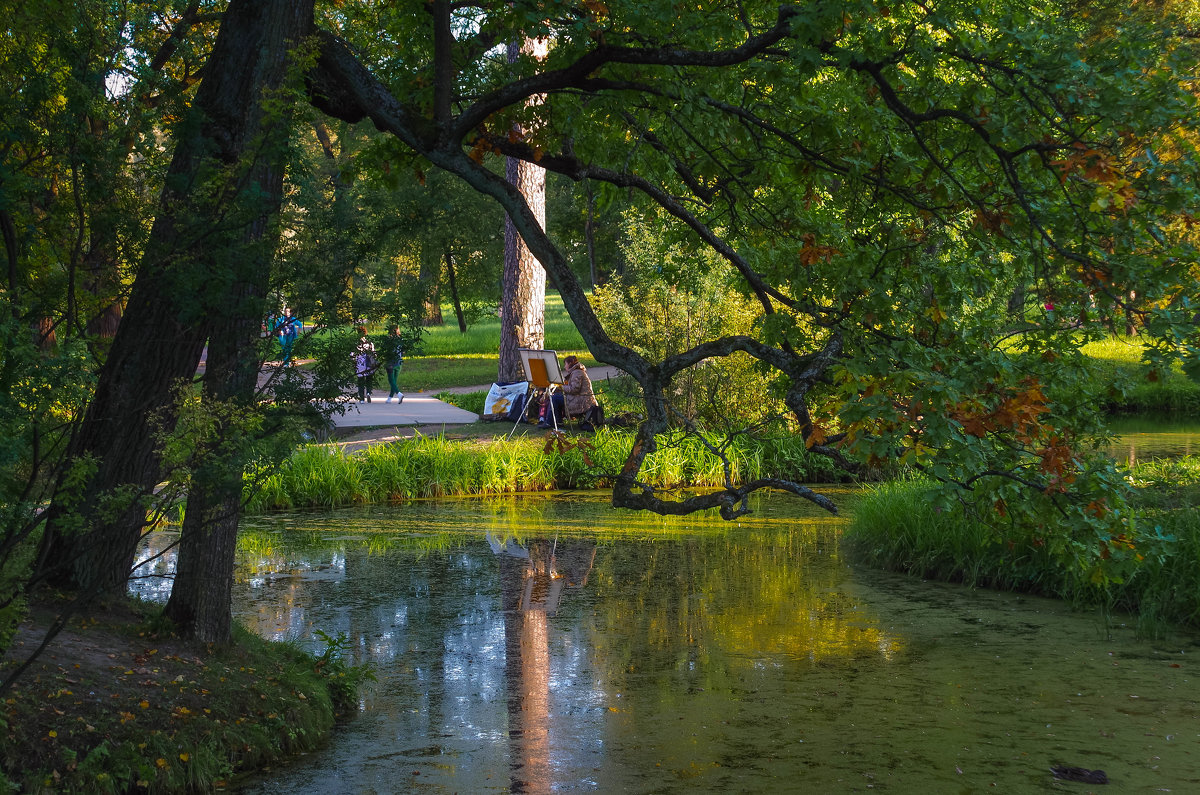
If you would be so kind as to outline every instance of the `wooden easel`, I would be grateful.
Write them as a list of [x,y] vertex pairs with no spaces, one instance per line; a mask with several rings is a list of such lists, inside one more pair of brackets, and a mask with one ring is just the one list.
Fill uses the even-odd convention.
[[[546,400],[551,400],[554,389],[562,387],[562,376],[555,350],[519,349],[523,365],[529,386],[527,389],[521,415],[514,424],[510,437],[528,412],[530,393],[544,393]],[[550,412],[554,429],[558,431],[557,418],[551,402]]]

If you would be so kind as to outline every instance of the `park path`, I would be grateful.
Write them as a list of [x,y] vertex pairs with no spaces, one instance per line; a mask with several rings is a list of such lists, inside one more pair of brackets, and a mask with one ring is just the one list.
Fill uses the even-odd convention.
[[[478,421],[478,415],[444,402],[422,391],[407,391],[402,402],[386,402],[387,390],[374,389],[371,393],[372,400],[368,403],[360,403],[355,399],[347,400],[343,414],[335,413],[332,418],[335,429],[349,429],[378,427],[467,425]],[[267,362],[259,374],[259,388],[269,388],[271,379],[278,376],[278,362]],[[616,367],[598,366],[588,370],[593,381],[614,377],[621,372]],[[492,384],[440,388],[439,392],[462,394],[488,390]],[[197,375],[203,375],[205,363],[202,359]]]

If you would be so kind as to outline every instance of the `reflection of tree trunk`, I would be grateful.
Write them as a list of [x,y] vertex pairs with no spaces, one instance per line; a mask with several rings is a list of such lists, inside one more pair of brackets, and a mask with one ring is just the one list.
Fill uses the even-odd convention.
[[548,625],[546,613],[540,610],[522,610],[521,606],[536,575],[527,561],[501,554],[499,558],[505,621],[505,664],[510,746],[510,783],[512,792],[548,792],[551,788],[549,764],[549,668]]
[[549,792],[553,784],[550,754],[550,684],[549,617],[556,614],[564,587],[580,587],[585,583],[594,562],[596,547],[594,543],[580,542],[561,545],[545,539],[537,539],[528,544],[528,560],[505,553],[498,555],[505,626],[505,664],[510,746],[510,784],[512,792]]
[[447,245],[445,249],[444,256],[447,277],[457,321],[460,329],[460,333],[466,333],[467,327],[459,295],[457,290],[455,270],[451,246]]

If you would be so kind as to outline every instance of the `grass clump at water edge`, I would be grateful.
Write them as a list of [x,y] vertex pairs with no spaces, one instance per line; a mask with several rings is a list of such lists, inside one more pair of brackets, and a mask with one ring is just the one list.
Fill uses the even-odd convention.
[[[247,514],[307,507],[330,508],[404,501],[409,499],[611,487],[633,443],[633,433],[605,427],[588,436],[555,436],[459,441],[440,437],[423,437],[373,446],[352,455],[326,445],[301,448],[281,467],[247,475]],[[734,479],[773,477],[808,483],[843,480],[823,458],[808,453],[800,436],[785,435],[758,439],[740,438],[726,449]],[[648,458],[639,478],[657,488],[668,489],[724,486],[724,463],[700,440],[690,435],[660,439],[660,449]]]
[[1140,627],[1149,634],[1157,632],[1161,622],[1200,626],[1200,507],[1200,457],[1171,462],[1152,462],[1135,467],[1131,476],[1135,485],[1134,525],[1147,542],[1139,545],[1139,554],[1131,556],[1132,565],[1120,578],[1098,584],[1053,554],[1051,545],[1001,539],[993,528],[956,510],[939,509],[931,496],[936,487],[922,480],[897,480],[872,487],[859,502],[846,535],[847,549],[866,564],[927,578],[1060,598],[1081,606],[1090,605],[1137,614]]
[[[343,641],[330,638],[325,653],[314,658],[289,644],[268,642],[238,627],[232,643],[224,647],[184,642],[171,634],[169,625],[156,617],[158,610],[136,603],[116,605],[72,620],[42,657],[16,683],[0,711],[0,791],[105,793],[210,791],[227,785],[233,777],[319,746],[333,726],[337,713],[352,706],[364,671],[345,664]],[[38,605],[12,650],[14,658],[28,653],[55,612],[56,604]]]

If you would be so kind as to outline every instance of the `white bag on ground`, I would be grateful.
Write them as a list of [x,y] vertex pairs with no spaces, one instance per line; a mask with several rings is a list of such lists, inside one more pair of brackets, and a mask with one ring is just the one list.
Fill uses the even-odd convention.
[[525,381],[507,385],[492,384],[484,402],[483,419],[496,419],[501,418],[508,413],[516,401],[524,397],[528,389],[528,385]]

